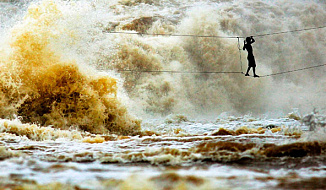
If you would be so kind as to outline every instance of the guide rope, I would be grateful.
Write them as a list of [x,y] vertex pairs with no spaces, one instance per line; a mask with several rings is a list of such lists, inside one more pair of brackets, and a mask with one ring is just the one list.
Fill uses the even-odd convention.
[[299,29],[287,31],[276,32],[272,33],[260,34],[255,35],[252,37],[260,37],[267,36],[276,35],[289,33],[300,32],[304,31],[315,30],[319,29],[326,28],[326,26],[320,26],[316,27],[312,27],[310,28]]
[[[189,37],[208,38],[227,38],[234,39],[245,38],[247,37],[241,36],[226,36],[208,35],[201,35],[183,34],[172,34],[154,33],[144,33],[136,32],[118,31],[109,31],[106,33],[117,34],[128,34],[132,35],[151,36],[164,36],[183,37]],[[316,27],[313,27],[300,29],[285,31],[269,33],[252,35],[254,37],[259,37],[275,35],[290,33],[306,31],[319,29],[326,28],[326,26],[320,26]]]
[[[239,37],[236,36],[226,36],[208,35],[200,35],[182,34],[171,34],[155,33],[157,34],[151,33],[153,34],[149,33],[132,32],[118,31],[111,31],[107,33],[118,34],[128,34],[133,35],[150,36],[164,36],[181,37],[189,37],[206,38],[233,38],[235,39]],[[244,38],[245,37],[241,37],[239,38]]]

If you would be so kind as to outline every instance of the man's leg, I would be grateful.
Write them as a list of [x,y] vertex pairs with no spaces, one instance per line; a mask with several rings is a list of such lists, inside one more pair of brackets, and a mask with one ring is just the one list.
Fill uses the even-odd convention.
[[260,76],[256,75],[255,71],[255,67],[253,67],[253,69],[254,77],[258,77]]
[[249,73],[251,67],[248,66],[247,72],[246,72],[245,76],[250,76]]

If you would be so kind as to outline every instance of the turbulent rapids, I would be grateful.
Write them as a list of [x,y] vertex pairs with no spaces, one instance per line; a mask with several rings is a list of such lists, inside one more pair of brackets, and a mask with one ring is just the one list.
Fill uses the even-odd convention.
[[[54,0],[28,0],[24,1],[0,1],[0,30],[1,34],[0,57],[0,189],[290,189],[326,189],[326,164],[325,67],[258,79],[245,77],[238,72],[244,72],[247,64],[246,52],[239,52],[237,38],[195,37],[196,36],[248,36],[324,26],[326,18],[326,5],[324,1],[243,0],[206,0],[202,1],[182,0],[171,1],[165,0],[78,0],[74,1]],[[319,29],[257,37],[253,47],[257,65],[256,72],[262,75],[325,64],[326,38],[325,27]],[[155,72],[151,73],[142,71],[186,71],[183,73]],[[236,73],[203,73],[207,71],[227,71]],[[134,33],[161,34],[167,35],[139,35]]]
[[46,1],[38,5],[31,5],[21,24],[13,27],[9,41],[9,53],[2,56],[1,91],[1,116],[4,118],[19,114],[24,122],[37,123],[44,125],[53,125],[56,127],[66,129],[75,124],[82,129],[95,133],[103,133],[109,131],[120,132],[126,134],[131,134],[140,127],[139,121],[131,119],[126,110],[121,104],[117,98],[117,81],[115,78],[98,74],[87,74],[81,70],[76,60],[69,58],[62,58],[61,54],[54,51],[51,47],[55,45],[56,38],[60,38],[61,32],[56,29],[56,24],[62,15],[56,4],[50,1]]

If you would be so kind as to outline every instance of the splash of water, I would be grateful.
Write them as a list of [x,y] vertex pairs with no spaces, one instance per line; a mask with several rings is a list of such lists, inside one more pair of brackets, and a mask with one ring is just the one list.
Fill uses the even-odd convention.
[[114,132],[124,134],[135,134],[140,128],[140,122],[129,115],[125,107],[121,104],[117,95],[117,79],[106,75],[102,75],[98,73],[88,73],[78,64],[76,60],[67,58],[62,59],[62,55],[57,52],[53,47],[57,39],[60,38],[62,33],[66,33],[71,31],[58,30],[57,27],[63,15],[58,6],[54,1],[44,1],[38,4],[34,4],[30,6],[22,22],[18,24],[12,29],[9,41],[9,50],[2,54],[1,59],[1,66],[2,70],[0,84],[1,108],[0,113],[1,117],[6,118],[16,115],[21,115],[24,122],[37,123],[44,125],[51,125],[63,129],[68,129],[70,126],[75,125],[84,130],[94,133]]

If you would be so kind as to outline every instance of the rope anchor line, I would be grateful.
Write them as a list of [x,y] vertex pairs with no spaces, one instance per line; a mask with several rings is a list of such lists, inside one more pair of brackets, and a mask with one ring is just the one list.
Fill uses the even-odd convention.
[[238,36],[238,47],[239,53],[240,67],[241,73],[243,74],[242,60],[241,53],[240,43],[240,39]]
[[261,77],[268,77],[278,75],[290,73],[304,70],[312,69],[320,67],[326,66],[326,64],[320,64],[322,65],[318,65],[306,67],[298,69],[291,70],[282,72],[274,73],[266,75],[260,76]]

